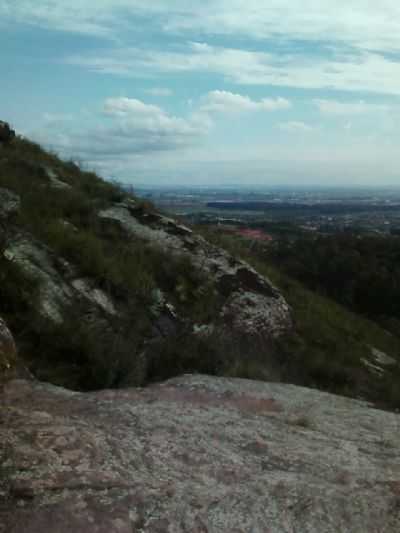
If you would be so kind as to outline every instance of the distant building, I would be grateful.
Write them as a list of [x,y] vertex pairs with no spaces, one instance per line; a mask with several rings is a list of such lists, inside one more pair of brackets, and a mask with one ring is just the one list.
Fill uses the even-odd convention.
[[241,229],[237,231],[237,234],[248,239],[252,240],[256,240],[264,242],[271,242],[274,238],[270,235],[261,230],[257,229],[251,229],[245,228],[247,229]]

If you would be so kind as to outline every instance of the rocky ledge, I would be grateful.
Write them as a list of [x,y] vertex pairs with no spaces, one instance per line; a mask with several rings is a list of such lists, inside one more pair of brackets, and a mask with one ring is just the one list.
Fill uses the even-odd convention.
[[100,212],[99,217],[106,223],[116,223],[130,238],[139,239],[152,246],[162,249],[172,257],[178,256],[187,258],[195,270],[203,275],[206,283],[212,279],[218,293],[223,297],[224,301],[219,317],[222,323],[222,328],[228,330],[230,335],[235,335],[245,339],[250,337],[250,342],[254,344],[254,336],[267,340],[274,339],[291,330],[293,325],[289,306],[277,288],[266,278],[262,276],[246,262],[237,259],[222,249],[209,243],[202,237],[194,233],[191,229],[160,213],[145,211],[137,201],[128,199]]
[[0,533],[131,533],[135,532],[202,533],[337,533],[400,532],[400,419],[398,415],[374,410],[366,403],[289,385],[187,375],[150,388],[90,393],[74,393],[46,384],[23,380],[13,380],[3,388],[0,433],[1,462],[0,483]]
[[[124,200],[94,213],[100,222],[96,238],[105,243],[110,230],[120,231],[127,248],[137,249],[137,244],[159,250],[174,280],[173,287],[156,286],[149,296],[148,313],[151,327],[147,336],[140,341],[138,351],[147,361],[148,354],[157,342],[183,334],[210,338],[210,345],[215,345],[217,341],[224,344],[224,353],[233,354],[240,360],[246,360],[256,347],[265,357],[265,371],[268,379],[277,379],[280,363],[273,348],[275,340],[293,330],[291,309],[282,294],[266,277],[262,276],[248,264],[234,257],[222,249],[211,244],[187,227],[127,195]],[[137,301],[112,289],[100,279],[83,274],[79,262],[61,256],[46,243],[30,234],[29,229],[13,223],[13,217],[18,215],[23,203],[18,195],[8,189],[0,188],[0,252],[5,260],[15,264],[37,287],[37,303],[35,312],[49,322],[59,326],[66,323],[73,314],[79,314],[90,338],[98,338],[100,331],[106,345],[118,346],[121,331],[132,321],[132,315],[137,316]],[[204,317],[186,312],[196,298],[203,298],[213,312]],[[45,174],[43,185],[52,188],[64,188],[57,173],[48,167],[40,168]],[[174,259],[187,260],[188,272],[181,276],[174,272]],[[195,294],[186,291],[185,284],[193,273],[196,280]],[[70,222],[61,218],[58,222],[74,230]],[[178,310],[177,301],[181,304]]]

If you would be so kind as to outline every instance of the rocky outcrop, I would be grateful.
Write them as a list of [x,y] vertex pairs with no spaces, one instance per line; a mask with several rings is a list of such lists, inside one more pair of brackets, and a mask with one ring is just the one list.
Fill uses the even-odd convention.
[[0,188],[0,221],[7,219],[12,215],[18,213],[20,206],[20,199],[18,195],[9,190],[4,188]]
[[[290,309],[279,291],[265,278],[244,262],[237,260],[225,251],[209,243],[190,229],[163,215],[143,210],[135,200],[127,199],[122,203],[100,212],[99,216],[105,225],[117,222],[128,235],[163,250],[169,254],[188,258],[193,268],[197,270],[206,284],[212,282],[222,301],[219,326],[229,331],[229,335],[236,334],[244,338],[256,335],[270,340],[277,337],[291,328]],[[40,308],[43,315],[57,323],[62,323],[65,310],[83,299],[111,317],[117,314],[115,302],[89,279],[81,279],[78,269],[60,257],[56,257],[48,247],[28,234],[19,231],[14,234],[10,232],[4,252],[6,258],[17,263],[25,272],[40,283]],[[20,209],[19,196],[6,189],[0,189],[0,218],[7,218]],[[169,330],[174,330],[179,320],[170,304],[162,294],[163,306],[159,306],[156,296],[153,304],[158,311],[155,321],[170,322]],[[49,179],[55,177],[48,171]]]
[[380,350],[372,346],[370,348],[370,353],[368,358],[364,358],[361,360],[369,372],[371,374],[376,377],[381,378],[393,368],[396,364],[396,360]]
[[40,313],[56,323],[61,323],[63,320],[63,311],[72,301],[73,292],[69,284],[65,282],[62,276],[56,267],[54,256],[48,248],[35,240],[29,235],[18,234],[10,238],[4,253],[5,258],[14,262],[29,276],[39,284],[39,299],[38,304]]
[[109,315],[115,315],[116,311],[112,300],[100,289],[88,280],[80,277],[76,268],[66,261],[52,253],[50,249],[28,235],[19,234],[10,239],[4,253],[7,259],[14,262],[29,276],[39,283],[39,310],[42,315],[55,323],[62,323],[66,313],[70,312],[71,306],[76,306],[77,309],[80,303],[85,307],[90,306]]
[[59,179],[58,175],[57,174],[51,167],[47,166],[43,166],[42,169],[49,181],[49,183],[48,183],[52,188],[60,190],[68,190],[72,189],[71,185],[70,185]]
[[366,403],[294,386],[199,376],[182,377],[145,389],[111,390],[94,393],[74,393],[48,385],[20,380],[9,382],[1,395],[0,445],[2,452],[0,526],[0,533],[140,533],[225,533],[338,533],[394,533],[400,531],[400,472],[399,415],[374,410]]
[[[244,262],[236,259],[224,250],[212,245],[185,226],[148,208],[144,208],[131,197],[99,212],[100,238],[108,239],[107,234],[111,229],[123,232],[122,239],[137,248],[138,243],[164,251],[158,255],[171,263],[170,286],[157,286],[151,290],[145,311],[149,327],[133,350],[133,356],[144,353],[146,361],[152,358],[157,343],[171,337],[172,342],[181,335],[195,335],[200,342],[208,339],[216,352],[225,353],[228,358],[245,359],[255,348],[265,355],[266,377],[275,380],[280,376],[279,364],[272,355],[271,342],[292,327],[290,309],[279,291],[265,278]],[[123,330],[132,329],[132,316],[138,316],[137,303],[95,279],[83,275],[78,265],[59,255],[45,243],[31,235],[27,229],[12,223],[11,215],[20,211],[20,198],[8,189],[0,189],[0,219],[8,219],[1,229],[3,258],[12,263],[35,285],[35,314],[59,327],[75,315],[83,326],[88,326],[87,332],[96,339],[105,337],[99,344],[118,346]],[[203,306],[212,306],[212,313],[200,315],[185,312],[191,305],[191,299],[204,298]],[[174,272],[174,258],[187,259],[186,270],[182,275]],[[58,179],[51,168],[43,167],[49,180]],[[59,223],[75,232],[79,231],[70,222],[60,219]]]
[[270,281],[256,272],[250,265],[233,257],[225,251],[209,243],[190,229],[170,218],[160,214],[143,210],[139,204],[133,200],[129,199],[99,213],[101,220],[116,222],[129,236],[143,241],[164,250],[170,254],[188,258],[194,269],[203,275],[206,281],[213,280],[218,292],[225,299],[220,314],[222,325],[231,335],[243,338],[256,335],[266,340],[276,338],[292,328],[290,309],[280,292],[272,285]]
[[[209,355],[209,362],[202,371],[220,372],[223,365],[236,368],[236,362],[249,359],[257,344],[262,359],[265,353],[266,378],[279,378],[279,362],[275,366],[274,340],[292,328],[290,308],[279,291],[247,264],[207,241],[182,224],[155,211],[152,206],[139,201],[120,188],[104,182],[93,174],[63,162],[19,137],[1,159],[4,188],[0,188],[0,253],[4,275],[21,281],[18,304],[22,309],[14,312],[24,345],[19,347],[21,357],[29,361],[38,376],[75,389],[78,385],[39,372],[41,361],[48,361],[54,354],[30,353],[30,348],[36,349],[38,337],[47,339],[57,331],[73,330],[69,340],[78,343],[88,335],[87,346],[94,342],[105,361],[110,350],[124,360],[138,358],[146,363],[152,376],[153,362],[162,357],[161,345],[167,339],[173,361],[178,360],[171,352],[180,351],[183,339]],[[78,375],[76,367],[91,359],[86,352],[75,365],[64,348],[59,347],[65,359],[65,374]],[[7,297],[11,299],[19,282],[10,281]],[[190,371],[197,367],[185,360],[182,364]],[[123,354],[120,349],[121,339],[125,339]],[[220,361],[218,353],[224,354],[225,362]],[[23,317],[28,323],[26,328],[22,327]],[[109,382],[104,386],[115,386],[117,382]],[[138,256],[139,269],[134,268]]]

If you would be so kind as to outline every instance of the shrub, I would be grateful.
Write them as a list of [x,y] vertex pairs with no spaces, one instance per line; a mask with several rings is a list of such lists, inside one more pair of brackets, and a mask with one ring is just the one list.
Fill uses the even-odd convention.
[[113,387],[126,386],[140,386],[145,382],[146,374],[146,366],[145,361],[141,355],[143,346],[143,339],[148,326],[145,319],[138,317],[132,317],[132,323],[118,323],[103,319],[99,315],[97,324],[88,324],[84,318],[85,310],[82,306],[81,315],[75,307],[67,317],[62,324],[55,324],[43,317],[38,317],[33,327],[34,339],[32,343],[31,368],[39,379],[47,381],[76,390],[94,390]]
[[206,337],[204,338],[196,336],[189,330],[184,329],[176,334],[156,342],[148,347],[147,356],[148,360],[147,379],[151,382],[163,380],[186,373],[203,373],[212,375],[216,375],[220,374],[223,354],[216,350],[211,338]]

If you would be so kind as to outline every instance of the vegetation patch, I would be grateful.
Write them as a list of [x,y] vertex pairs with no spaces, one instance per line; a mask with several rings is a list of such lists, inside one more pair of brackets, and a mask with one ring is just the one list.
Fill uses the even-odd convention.
[[[247,261],[260,273],[268,277],[280,290],[292,308],[295,325],[295,330],[292,335],[286,336],[279,341],[275,349],[282,368],[281,379],[288,382],[320,389],[347,396],[368,398],[383,407],[400,408],[400,338],[384,329],[381,325],[346,308],[342,305],[323,295],[309,289],[286,274],[282,269],[275,266],[262,250],[249,246],[248,242],[228,235],[224,235],[213,229],[200,226],[196,229],[216,245],[226,248],[230,253]],[[398,363],[385,372],[382,378],[371,375],[362,360],[371,356],[371,345],[395,359]],[[250,375],[245,376],[261,380],[265,374],[262,355],[259,353],[259,361],[252,361]]]
[[[195,269],[188,258],[170,255],[126,234],[117,224],[106,224],[98,218],[99,211],[132,196],[116,184],[106,182],[93,173],[81,169],[74,162],[65,162],[28,140],[17,138],[0,156],[0,186],[20,195],[21,209],[1,228],[0,271],[0,314],[5,318],[14,334],[21,355],[39,378],[82,390],[133,384],[141,385],[187,372],[198,372],[255,379],[278,379],[352,396],[372,399],[384,406],[400,407],[400,365],[396,364],[380,376],[372,376],[363,361],[369,358],[371,346],[400,361],[400,338],[396,335],[397,301],[391,289],[392,310],[385,317],[387,328],[383,329],[374,319],[381,318],[382,309],[369,310],[370,302],[353,299],[365,282],[379,292],[380,283],[393,273],[396,281],[399,249],[396,241],[385,251],[376,241],[370,241],[377,263],[369,261],[363,270],[357,267],[370,253],[363,243],[355,243],[357,256],[351,257],[349,242],[345,243],[343,265],[336,264],[334,271],[346,276],[350,268],[352,282],[343,293],[344,300],[333,301],[333,288],[321,287],[324,280],[322,273],[336,243],[332,241],[318,243],[317,254],[312,253],[309,245],[288,251],[281,247],[268,253],[262,247],[250,246],[237,236],[224,236],[211,229],[199,228],[208,240],[251,264],[261,274],[267,276],[281,291],[293,310],[296,331],[274,344],[244,345],[225,331],[192,334],[192,325],[216,324],[223,300],[212,279],[207,279]],[[8,242],[20,233],[29,235],[48,246],[59,262],[66,261],[79,277],[87,278],[113,300],[126,319],[101,316],[97,328],[90,329],[85,318],[90,310],[76,307],[66,314],[70,317],[63,325],[54,325],[38,314],[38,283],[2,254]],[[184,320],[168,338],[153,340],[152,334],[154,294],[160,290]],[[153,212],[154,208],[135,199],[144,214]],[[52,177],[70,186],[62,189],[55,186]],[[357,314],[361,307],[369,316],[364,318]],[[300,264],[289,265],[296,253]],[[310,271],[314,258],[319,271]],[[338,282],[332,272],[326,279],[333,281]]]

